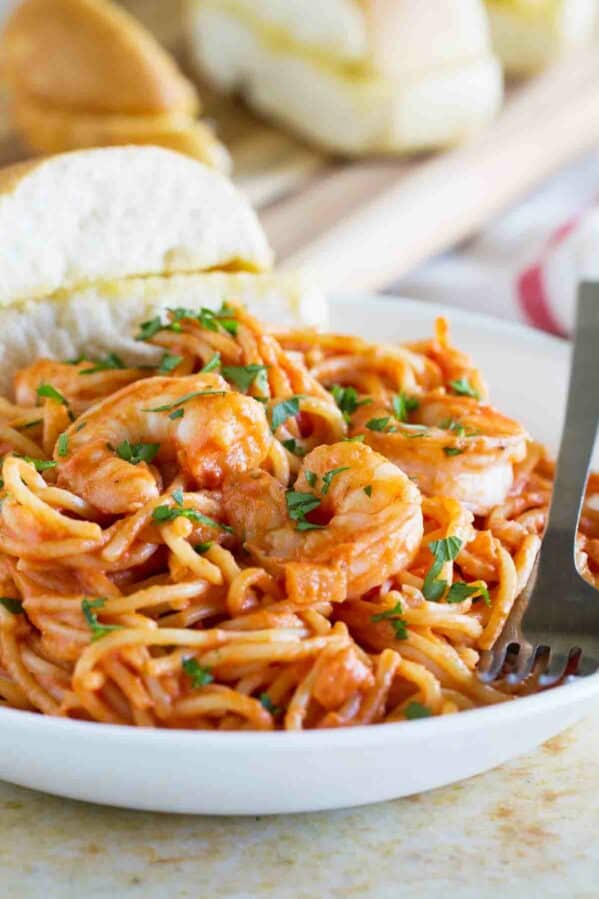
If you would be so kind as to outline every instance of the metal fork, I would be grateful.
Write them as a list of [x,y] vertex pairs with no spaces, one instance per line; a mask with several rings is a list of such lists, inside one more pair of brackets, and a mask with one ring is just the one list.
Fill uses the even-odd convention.
[[574,546],[599,421],[599,283],[583,283],[579,290],[577,320],[566,415],[557,466],[553,497],[545,536],[534,570],[493,649],[480,655],[479,676],[486,681],[492,681],[498,676],[507,660],[513,664],[509,680],[520,682],[534,670],[540,674],[542,684],[548,685],[561,679],[566,674],[590,675],[599,669],[599,592],[581,577],[576,568]]

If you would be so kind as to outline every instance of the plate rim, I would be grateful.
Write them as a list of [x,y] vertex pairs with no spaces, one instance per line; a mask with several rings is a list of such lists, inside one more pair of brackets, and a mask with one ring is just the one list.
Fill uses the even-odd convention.
[[[0,725],[14,731],[37,730],[40,737],[73,737],[95,742],[165,744],[193,743],[195,748],[244,752],[248,749],[275,749],[295,752],[321,748],[352,749],[378,744],[382,741],[409,742],[435,735],[440,736],[482,729],[490,718],[496,724],[514,722],[522,718],[575,702],[581,702],[599,692],[599,673],[571,681],[556,688],[502,703],[469,710],[465,713],[378,725],[370,725],[294,732],[284,731],[241,731],[221,732],[155,728],[84,721],[47,716],[35,712],[9,708],[0,708]],[[448,317],[452,323],[475,326],[534,342],[549,353],[561,355],[568,350],[569,341],[536,330],[528,325],[441,304],[418,300],[396,294],[375,294],[355,292],[332,296],[326,301],[336,307],[347,305],[401,305],[417,318],[430,322],[439,316]]]

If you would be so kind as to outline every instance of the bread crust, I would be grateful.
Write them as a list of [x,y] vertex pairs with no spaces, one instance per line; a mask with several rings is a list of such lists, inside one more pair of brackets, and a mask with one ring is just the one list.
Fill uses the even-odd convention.
[[0,57],[3,75],[12,95],[13,116],[19,134],[35,153],[49,154],[87,147],[132,144],[153,144],[177,150],[224,171],[230,168],[230,157],[207,126],[197,121],[200,103],[195,87],[182,75],[174,61],[147,30],[129,14],[107,0],[23,0],[8,21],[0,41]]
[[153,37],[129,14],[106,0],[24,0],[10,17],[4,32],[1,49],[5,78],[23,93],[40,102],[73,112],[144,115],[178,111],[193,114],[200,109],[195,87],[178,71],[174,62]]
[[248,202],[224,176],[185,156],[162,148],[128,146],[77,151],[23,163],[0,171],[0,306],[51,295],[58,289],[69,289],[102,280],[225,269],[232,271],[261,271],[269,269],[273,258],[261,228]]

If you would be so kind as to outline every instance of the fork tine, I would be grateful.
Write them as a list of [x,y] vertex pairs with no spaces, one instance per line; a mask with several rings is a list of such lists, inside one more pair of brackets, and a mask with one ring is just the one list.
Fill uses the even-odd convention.
[[540,680],[543,685],[549,685],[558,681],[563,677],[570,660],[575,654],[580,655],[580,650],[574,649],[568,652],[558,651],[552,649],[545,669],[541,675]]
[[482,681],[490,683],[496,679],[504,665],[508,651],[513,644],[505,643],[506,644],[496,645],[493,650],[486,650],[481,653],[478,668],[478,676]]
[[519,650],[515,665],[515,669],[510,676],[510,682],[519,682],[527,678],[530,674],[535,663],[537,655],[541,647],[535,646],[529,643],[520,643]]

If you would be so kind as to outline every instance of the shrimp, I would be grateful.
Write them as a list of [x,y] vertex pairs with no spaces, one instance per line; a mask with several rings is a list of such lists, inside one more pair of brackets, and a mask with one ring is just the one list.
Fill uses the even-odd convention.
[[[157,474],[145,460],[127,458],[137,444],[151,447],[150,454],[158,465],[176,461],[183,474],[198,488],[217,489],[226,474],[238,473],[260,465],[269,453],[273,439],[263,406],[252,398],[231,391],[229,385],[218,374],[198,374],[185,377],[155,377],[131,384],[99,403],[69,428],[61,446],[57,444],[54,457],[58,464],[58,481],[101,511],[110,514],[124,514],[137,510],[160,494]],[[124,441],[129,441],[124,453],[121,448]]]
[[[239,535],[243,535],[247,550],[271,573],[279,575],[301,563],[312,563],[314,576],[332,567],[347,579],[346,596],[360,596],[407,566],[415,556],[424,532],[420,493],[403,472],[378,453],[360,443],[342,442],[316,448],[305,457],[293,489],[286,492],[282,485],[266,472],[254,471],[226,477],[223,486],[223,505],[229,521]],[[302,505],[309,510],[307,519],[301,512]]]
[[495,506],[504,502],[514,482],[514,465],[526,457],[528,436],[518,423],[502,415],[489,405],[468,397],[432,393],[418,398],[418,406],[407,423],[396,421],[388,404],[376,402],[359,408],[352,419],[352,434],[363,434],[368,445],[388,458],[415,480],[425,495],[443,495],[460,501],[475,514],[486,514]]
[[48,359],[41,359],[16,373],[14,380],[15,395],[17,403],[22,406],[35,406],[38,401],[37,391],[41,384],[50,384],[65,397],[74,413],[79,414],[106,396],[134,381],[147,376],[147,370],[136,368],[121,368],[119,357],[112,357],[117,361],[115,367],[97,367],[97,364],[88,360],[74,363],[60,362]]

